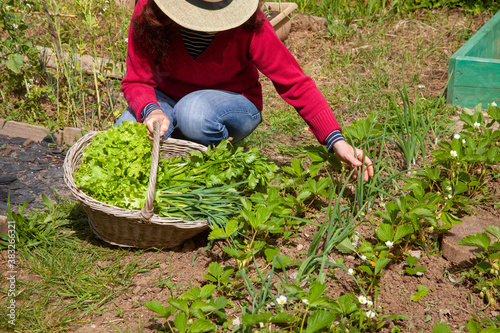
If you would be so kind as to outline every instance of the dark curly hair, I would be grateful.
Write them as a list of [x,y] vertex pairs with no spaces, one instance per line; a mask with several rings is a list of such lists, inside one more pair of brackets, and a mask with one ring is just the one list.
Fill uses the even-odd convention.
[[[132,24],[134,31],[135,38],[145,47],[155,54],[160,58],[166,54],[170,41],[171,36],[180,30],[180,26],[167,16],[157,5],[154,0],[148,0],[144,7],[142,12],[140,15],[133,19]],[[258,29],[261,27],[263,22],[258,17],[258,10],[241,26],[245,29],[253,31]]]

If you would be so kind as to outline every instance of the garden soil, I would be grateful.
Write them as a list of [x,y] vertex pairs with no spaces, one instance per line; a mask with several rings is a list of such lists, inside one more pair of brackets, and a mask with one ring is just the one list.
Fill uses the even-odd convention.
[[[418,264],[428,267],[426,273],[420,277],[404,275],[403,263],[392,266],[381,279],[377,306],[381,315],[392,314],[407,316],[407,320],[394,321],[388,320],[380,332],[390,332],[395,325],[403,332],[431,332],[434,325],[441,322],[448,324],[454,332],[464,331],[463,327],[473,314],[492,318],[500,314],[499,307],[487,307],[474,290],[456,270],[460,267],[441,256],[437,248],[434,255],[425,253],[415,248],[414,254],[421,257]],[[70,332],[87,333],[110,332],[115,331],[114,325],[124,332],[155,332],[166,322],[162,319],[153,319],[154,314],[142,305],[146,302],[156,300],[167,306],[166,299],[172,295],[163,282],[170,279],[176,290],[184,290],[192,285],[201,285],[206,281],[202,275],[207,273],[208,265],[213,261],[236,268],[236,262],[223,253],[221,244],[216,244],[206,252],[207,233],[202,233],[179,247],[162,251],[148,251],[141,254],[140,261],[151,264],[158,262],[157,266],[135,277],[128,291],[117,295],[112,301],[107,303],[100,315],[80,318],[69,327]],[[41,205],[41,193],[50,196],[50,188],[54,188],[64,196],[70,196],[64,185],[61,167],[65,152],[48,141],[38,143],[16,138],[1,137],[0,152],[1,177],[5,178],[0,183],[0,209],[5,210],[6,194],[10,192],[12,203],[21,203],[26,199],[33,204]],[[296,15],[286,44],[302,64],[311,61],[308,65],[319,85],[326,86],[336,84],[320,77],[320,73],[314,73],[314,62],[323,57],[332,42],[322,38],[323,20]],[[309,225],[303,228],[296,238],[276,241],[282,253],[298,260],[304,259],[316,228]],[[437,61],[421,69],[421,80],[428,94],[439,95],[446,85],[447,62]],[[355,286],[345,271],[335,269],[329,273],[327,282],[331,296],[339,296],[347,292],[355,293]],[[310,142],[311,138],[307,133],[298,137],[277,137],[278,141],[292,145],[298,142]],[[416,303],[410,299],[420,284],[429,288],[429,294]],[[354,267],[361,260],[354,256],[343,256],[334,252],[330,255],[333,260],[343,257],[346,266]],[[373,237],[373,229],[366,223],[356,230],[363,238]],[[289,156],[272,154],[271,159],[279,165],[289,161]],[[476,214],[498,219],[498,212],[477,209]],[[229,312],[230,318],[238,323],[238,304],[233,304],[234,313]],[[322,223],[324,218],[319,211],[310,216],[315,222]],[[492,191],[499,194],[500,186],[498,181],[490,185]],[[133,249],[124,260],[137,260]],[[263,80],[264,88],[269,91],[273,89],[269,81]],[[112,263],[96,262],[102,268]],[[273,107],[272,103],[282,103],[273,99],[268,107]],[[445,58],[450,55],[450,49],[444,53]],[[478,21],[476,25],[481,26],[485,22]],[[234,289],[244,289],[241,284]],[[287,274],[294,274],[293,267]],[[261,269],[266,265],[259,262]],[[5,261],[3,253],[0,261]]]

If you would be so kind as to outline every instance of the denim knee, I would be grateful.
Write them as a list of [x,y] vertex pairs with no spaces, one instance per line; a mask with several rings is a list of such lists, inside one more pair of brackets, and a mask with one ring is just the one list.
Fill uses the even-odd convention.
[[177,125],[176,129],[180,138],[200,143],[207,146],[217,144],[221,141],[232,137],[235,141],[239,141],[251,133],[260,123],[262,119],[260,111],[245,97],[239,94],[231,92],[215,90],[202,90],[190,94],[186,96],[177,103],[174,108],[174,115],[177,121]]
[[136,116],[134,112],[129,108],[127,108],[122,114],[119,118],[115,123],[114,126],[118,126],[122,124],[125,121],[132,121],[137,122]]

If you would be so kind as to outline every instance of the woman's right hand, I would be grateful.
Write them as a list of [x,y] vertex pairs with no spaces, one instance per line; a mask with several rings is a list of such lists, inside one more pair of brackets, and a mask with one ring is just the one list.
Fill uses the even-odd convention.
[[154,135],[154,121],[158,121],[160,125],[160,136],[163,136],[167,131],[170,125],[170,121],[168,117],[164,114],[162,110],[158,109],[156,109],[151,112],[145,120],[144,123],[146,124],[149,134],[150,139],[152,140]]

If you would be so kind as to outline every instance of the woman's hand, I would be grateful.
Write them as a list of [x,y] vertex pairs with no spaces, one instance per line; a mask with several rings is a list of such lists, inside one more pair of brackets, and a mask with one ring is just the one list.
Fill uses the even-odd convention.
[[364,181],[368,181],[369,177],[374,177],[374,171],[372,162],[366,155],[365,157],[363,150],[354,147],[349,144],[346,141],[342,140],[337,142],[333,145],[332,149],[341,161],[347,163],[351,168],[355,168],[355,173],[354,175],[357,179],[358,174],[361,170],[364,162],[364,172],[363,177]]
[[164,114],[162,110],[158,109],[157,109],[153,111],[152,111],[145,120],[144,123],[146,124],[149,134],[150,139],[152,140],[154,135],[154,122],[157,121],[160,123],[160,136],[163,136],[167,131],[170,125],[170,121],[168,117]]

